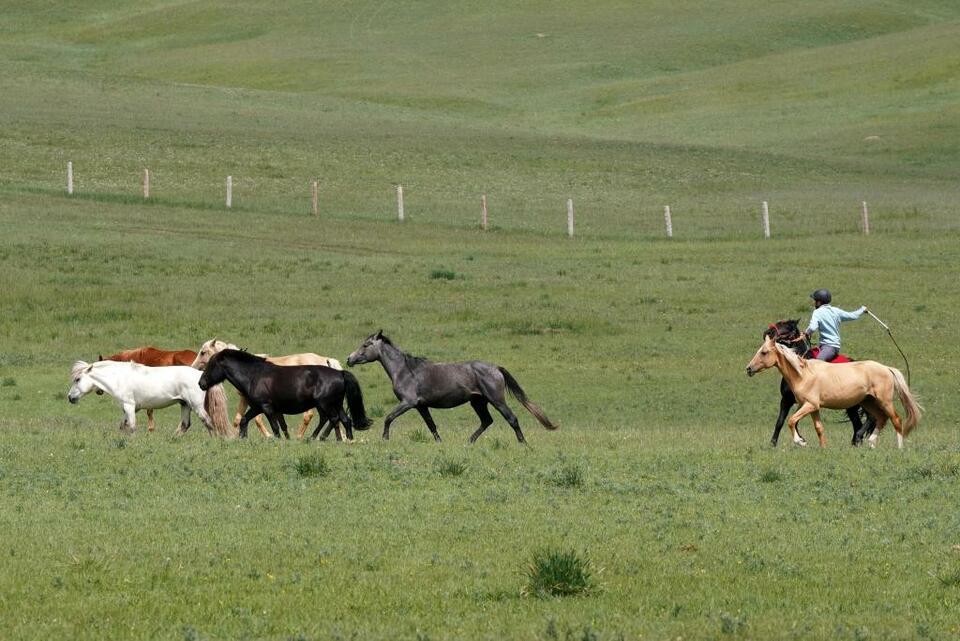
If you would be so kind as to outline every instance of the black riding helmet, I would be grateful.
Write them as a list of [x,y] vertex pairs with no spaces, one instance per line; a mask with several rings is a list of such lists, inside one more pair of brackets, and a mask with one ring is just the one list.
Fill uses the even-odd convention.
[[832,299],[831,293],[826,289],[819,289],[815,291],[809,296],[815,301],[825,304],[829,304]]

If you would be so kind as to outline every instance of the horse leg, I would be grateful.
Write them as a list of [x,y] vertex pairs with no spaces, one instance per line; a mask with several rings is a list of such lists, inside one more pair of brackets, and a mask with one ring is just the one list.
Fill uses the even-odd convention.
[[302,441],[309,425],[312,419],[315,412],[314,410],[307,410],[303,415],[301,424],[298,431],[297,438]]
[[272,436],[275,436],[279,437],[280,435],[276,428],[273,426],[273,422],[268,420],[270,422],[271,428],[273,432],[269,431],[264,424],[262,416],[258,415],[255,420],[255,422],[263,436],[269,438]]
[[770,443],[772,447],[776,447],[782,427],[788,415],[790,408],[796,403],[796,399],[789,387],[785,379],[781,379],[781,393],[780,410],[771,439]]
[[[332,424],[322,411],[318,410],[317,412],[318,418],[318,423],[316,428],[311,435],[311,439],[315,439],[320,438],[320,440],[325,440],[332,428]],[[327,426],[326,430],[321,433],[321,432],[326,424]]]
[[[277,428],[278,426],[282,432],[284,437],[288,440],[290,439],[288,428],[286,424],[285,417],[282,413],[276,413],[271,421],[272,425],[275,421],[276,426],[274,427],[275,433]],[[279,438],[279,433],[277,435]]]
[[427,407],[417,407],[417,409],[433,436],[436,442],[441,442],[441,439],[434,421]]
[[520,428],[518,419],[503,399],[490,399],[489,400],[510,425],[514,430],[519,443],[526,443]]
[[148,425],[147,426],[148,432],[151,433],[154,431],[155,426],[153,414],[153,409],[147,409],[146,412]]
[[240,438],[247,438],[247,428],[249,421],[253,419],[262,412],[261,410],[253,407],[248,407],[242,418],[238,426],[238,434]]
[[181,417],[180,422],[174,435],[178,437],[184,434],[189,428],[191,423],[190,408],[185,402],[181,401],[180,403],[181,411]]
[[414,407],[414,404],[403,401],[389,413],[385,419],[384,423],[383,438],[385,440],[389,440],[389,430],[393,421],[401,415]]
[[872,396],[868,396],[861,401],[862,405],[874,422],[873,430],[868,439],[868,442],[871,448],[876,447],[877,440],[880,432],[884,426],[887,420],[887,415],[876,400]]
[[882,400],[878,400],[878,402],[885,415],[892,422],[897,435],[897,445],[899,449],[903,449],[903,442],[904,438],[903,433],[901,419],[897,413],[892,401]]
[[234,419],[233,426],[235,430],[238,430],[241,421],[247,409],[249,404],[246,398],[242,395],[239,396],[239,402],[236,414]]
[[470,436],[469,443],[474,443],[485,430],[493,423],[493,419],[489,412],[487,400],[479,396],[471,397],[471,405],[481,421],[479,428]]
[[821,420],[819,411],[815,411],[811,413],[815,428],[818,438],[820,447],[822,448],[826,446],[826,440],[824,434],[824,426]]
[[339,425],[346,433],[346,440],[351,443],[354,442],[354,437],[352,421],[342,407],[338,408],[339,411]]
[[132,434],[136,431],[136,406],[132,403],[124,403],[122,406],[124,417],[120,426],[121,431],[127,431]]
[[797,412],[792,415],[788,421],[788,426],[790,427],[794,443],[798,445],[806,445],[806,443],[799,434],[797,427],[798,422],[805,416],[813,412],[818,411],[818,408],[809,402],[805,402],[798,410]]

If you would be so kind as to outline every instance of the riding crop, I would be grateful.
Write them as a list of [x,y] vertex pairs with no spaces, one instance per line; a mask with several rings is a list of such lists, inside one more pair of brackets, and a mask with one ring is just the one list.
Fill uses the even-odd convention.
[[886,324],[874,314],[867,309],[866,313],[879,323],[886,331],[895,346],[903,358],[906,366],[907,374],[907,383],[910,384],[910,367],[907,358],[893,336],[889,326]]

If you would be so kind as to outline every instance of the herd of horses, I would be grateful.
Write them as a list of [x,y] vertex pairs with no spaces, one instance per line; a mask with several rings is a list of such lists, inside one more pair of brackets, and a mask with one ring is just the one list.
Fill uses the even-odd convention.
[[[153,410],[179,403],[182,417],[176,432],[179,436],[189,428],[191,412],[197,414],[212,435],[246,437],[248,423],[254,419],[263,436],[290,438],[284,415],[304,414],[296,437],[303,438],[314,414],[320,419],[310,438],[326,439],[333,430],[338,440],[353,440],[353,429],[364,430],[370,426],[358,380],[334,358],[307,353],[276,357],[252,354],[216,338],[203,343],[199,351],[166,351],[148,347],[119,352],[91,363],[77,361],[72,368],[68,399],[73,404],[90,391],[112,395],[124,411],[120,429],[136,430],[136,411],[147,411],[149,432],[154,430]],[[852,445],[860,445],[866,436],[872,447],[888,419],[896,429],[898,447],[920,420],[921,409],[900,371],[873,361],[852,361],[844,356],[829,363],[817,360],[795,320],[782,320],[765,329],[762,344],[746,368],[749,376],[775,366],[782,374],[780,410],[770,442],[774,447],[792,406],[800,407],[787,421],[795,444],[806,445],[797,425],[802,418],[811,414],[821,447],[826,445],[820,409],[845,409],[853,427]],[[385,418],[382,436],[388,440],[393,420],[415,408],[437,442],[442,440],[429,410],[451,408],[470,403],[481,423],[468,440],[473,444],[493,422],[490,405],[508,422],[520,443],[526,442],[517,418],[505,401],[508,390],[546,429],[558,428],[531,400],[506,368],[483,361],[439,363],[404,352],[380,331],[367,337],[347,359],[348,366],[380,361],[399,403]],[[232,423],[228,419],[223,383],[228,382],[240,393],[240,405]],[[893,404],[898,397],[906,413],[902,421]],[[270,430],[262,423],[261,415],[266,416]]]
[[[198,415],[212,435],[246,437],[248,422],[255,419],[263,435],[290,438],[284,415],[305,413],[297,436],[302,439],[314,412],[319,416],[319,423],[311,437],[325,439],[334,429],[338,440],[353,440],[353,429],[367,429],[372,423],[367,416],[359,382],[334,359],[310,353],[276,357],[249,353],[216,338],[204,343],[198,351],[165,351],[148,347],[120,352],[92,363],[77,361],[72,368],[68,399],[72,404],[91,391],[112,395],[124,411],[120,429],[136,430],[136,410],[148,411],[148,430],[153,431],[152,410],[176,404],[181,405],[181,421],[176,434],[189,430],[191,410]],[[383,439],[388,439],[391,422],[408,410],[416,408],[436,441],[442,440],[429,409],[451,408],[470,403],[480,420],[480,425],[470,438],[473,443],[493,422],[488,406],[492,404],[513,429],[519,443],[526,442],[516,416],[505,402],[507,390],[547,429],[557,427],[527,395],[507,369],[484,361],[438,363],[403,352],[381,331],[367,337],[348,359],[348,366],[379,361],[389,377],[399,404],[389,413],[384,422]],[[240,407],[232,425],[228,424],[223,383],[228,381],[241,395]],[[266,416],[271,428],[269,433],[260,421],[260,415]]]

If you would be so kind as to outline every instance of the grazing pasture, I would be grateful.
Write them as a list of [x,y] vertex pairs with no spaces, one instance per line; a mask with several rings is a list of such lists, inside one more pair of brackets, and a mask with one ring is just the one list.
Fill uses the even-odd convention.
[[[960,633],[960,406],[957,402],[956,269],[960,259],[956,50],[959,10],[944,2],[731,3],[723,15],[658,1],[640,9],[611,2],[558,11],[539,5],[448,3],[127,3],[102,0],[57,13],[41,2],[6,8],[0,26],[0,491],[0,623],[4,638],[315,639],[951,638]],[[353,444],[215,439],[196,429],[175,440],[176,407],[158,411],[156,433],[121,434],[113,401],[92,395],[75,407],[67,403],[70,364],[133,345],[190,347],[218,335],[258,353],[322,353],[341,360],[379,328],[412,353],[443,361],[482,359],[505,366],[560,429],[546,432],[509,397],[530,444],[522,447],[502,420],[468,447],[478,417],[468,406],[433,414],[445,441],[437,444],[412,411],[394,422],[389,443],[379,439],[383,417],[397,403],[382,367],[354,368],[375,425]],[[827,449],[767,446],[780,398],[776,372],[748,379],[744,370],[770,320],[808,316],[808,292],[826,285],[846,308],[865,303],[891,326],[906,354],[926,416],[899,452],[889,425],[875,450],[849,448],[850,426],[827,414]],[[844,352],[901,367],[899,355],[879,325],[865,318],[844,326]],[[545,596],[530,565],[555,557],[587,571],[589,587],[576,596]],[[577,238],[566,239],[564,201],[577,202]],[[761,239],[759,201],[769,200],[773,239]],[[394,185],[404,183],[407,221],[395,223]],[[857,233],[860,201],[870,201],[872,235]],[[481,193],[488,195],[492,231],[477,230]],[[310,217],[310,180],[320,178],[320,217]],[[64,194],[65,161],[73,160],[78,193]],[[663,205],[673,206],[674,240],[663,239]],[[223,180],[234,175],[234,208],[223,210]],[[151,169],[151,200],[138,196],[142,167]]]

